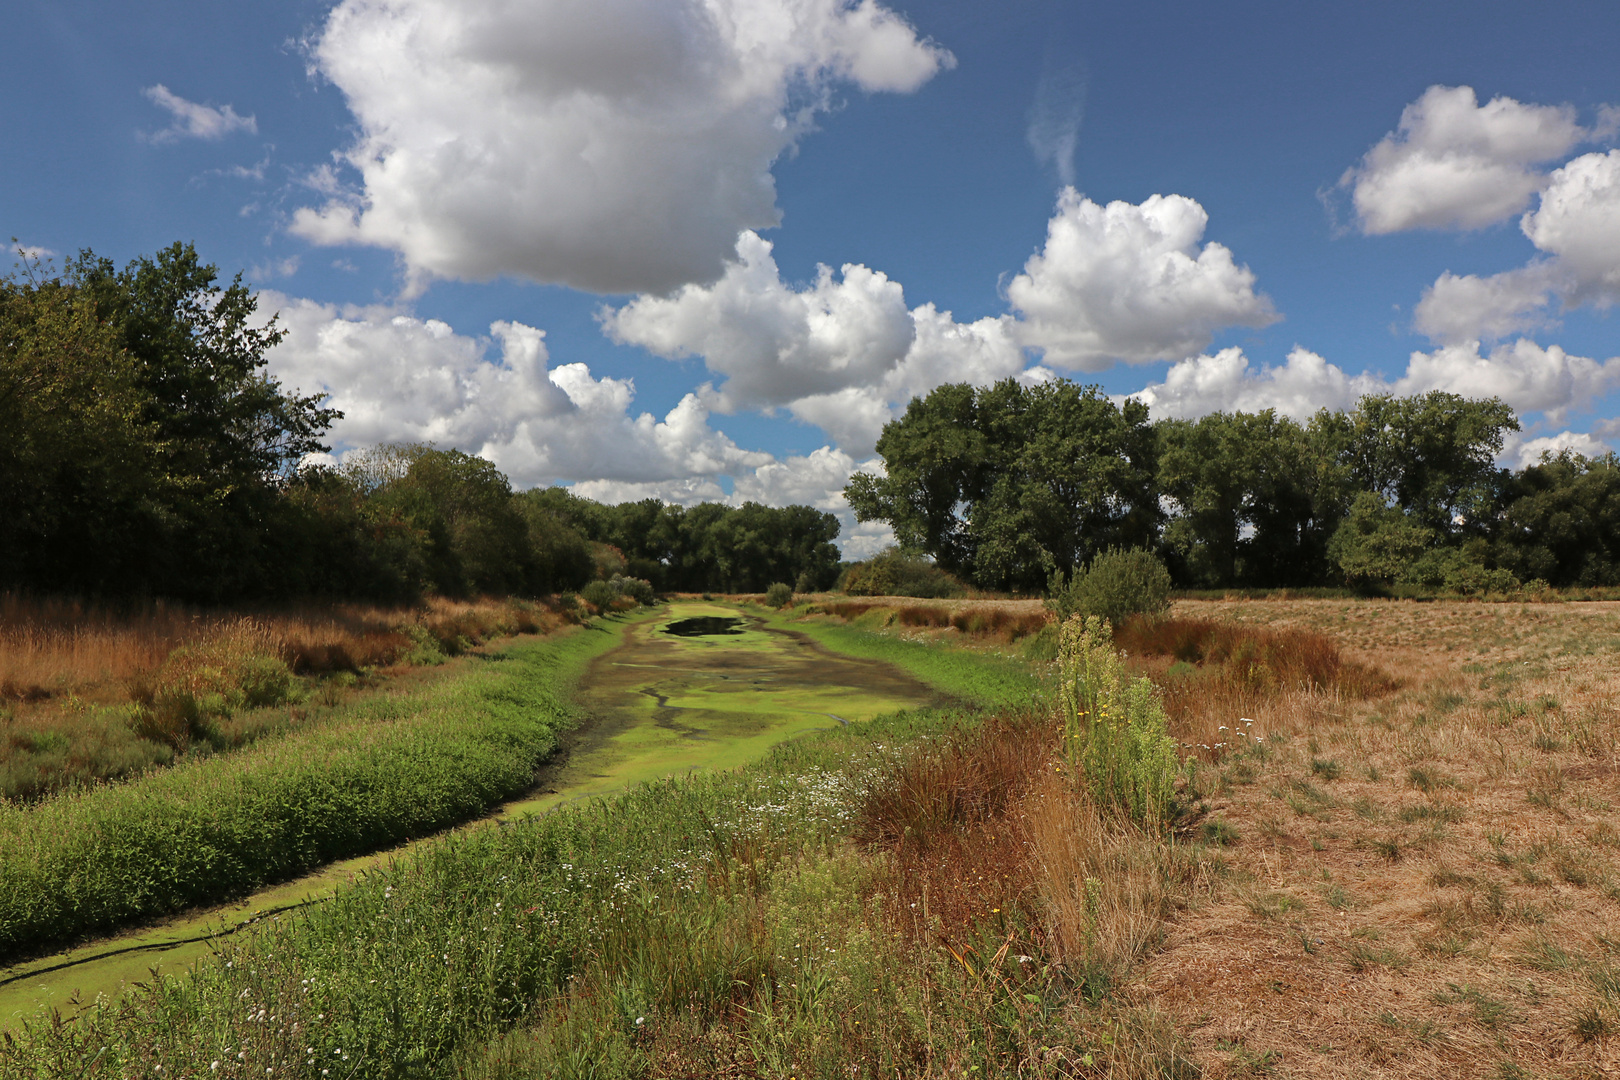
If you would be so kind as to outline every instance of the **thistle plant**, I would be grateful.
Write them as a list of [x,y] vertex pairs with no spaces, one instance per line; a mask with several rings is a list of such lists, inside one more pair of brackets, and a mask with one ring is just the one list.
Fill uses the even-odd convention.
[[1063,711],[1065,757],[1100,806],[1113,809],[1148,827],[1165,824],[1170,816],[1179,759],[1167,729],[1167,717],[1153,684],[1145,677],[1129,678],[1113,645],[1110,625],[1102,618],[1074,616],[1061,626],[1059,651],[1060,705]]

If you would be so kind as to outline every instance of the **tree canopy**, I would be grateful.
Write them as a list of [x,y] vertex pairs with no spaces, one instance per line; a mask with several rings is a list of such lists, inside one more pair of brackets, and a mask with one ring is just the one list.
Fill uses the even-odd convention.
[[837,518],[809,507],[709,504],[683,509],[653,500],[608,507],[559,489],[516,492],[492,462],[462,452],[419,445],[381,446],[346,455],[340,467],[310,463],[338,413],[316,396],[286,391],[266,371],[266,354],[282,334],[238,276],[225,285],[190,245],[178,244],[122,268],[85,250],[57,277],[35,265],[0,281],[0,552],[0,588],[165,596],[204,601],[303,596],[347,596],[402,601],[427,594],[542,593],[579,589],[594,577],[623,572],[666,589],[759,591],[778,580],[806,589],[829,586],[839,573]]
[[1064,380],[1027,387],[1009,379],[984,389],[951,384],[913,402],[903,417],[886,426],[876,449],[885,461],[885,476],[857,473],[845,491],[859,521],[889,521],[901,546],[925,552],[944,568],[988,588],[1039,589],[1053,572],[1086,561],[1109,546],[1135,547],[1155,541],[1161,516],[1155,492],[1156,448],[1145,405],[1131,399],[1117,406],[1096,387],[1083,388]]
[[1053,572],[1084,567],[1109,546],[1157,549],[1182,587],[1414,584],[1480,592],[1538,578],[1556,584],[1620,583],[1620,475],[1611,456],[1595,463],[1567,454],[1513,474],[1496,464],[1508,433],[1520,429],[1512,409],[1497,399],[1471,399],[1439,391],[1411,397],[1367,396],[1351,411],[1322,410],[1304,425],[1270,410],[1148,422],[1146,407],[1131,398],[1117,404],[1098,389],[1061,380],[1027,388],[1009,380],[985,389],[950,384],[912,402],[904,416],[886,426],[878,445],[885,472],[853,477],[845,492],[860,521],[888,521],[901,546],[982,587],[1035,591]]

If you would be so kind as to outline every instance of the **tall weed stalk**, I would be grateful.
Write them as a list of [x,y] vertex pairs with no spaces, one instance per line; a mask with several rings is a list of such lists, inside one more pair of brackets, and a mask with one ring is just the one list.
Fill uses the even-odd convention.
[[1168,733],[1168,719],[1155,687],[1147,677],[1129,678],[1114,644],[1109,624],[1099,617],[1072,617],[1060,630],[1059,665],[1059,695],[1064,723],[1064,746],[1069,765],[1082,777],[1097,805],[1120,812],[1144,826],[1155,827],[1167,823],[1172,815],[1179,761],[1175,743]]

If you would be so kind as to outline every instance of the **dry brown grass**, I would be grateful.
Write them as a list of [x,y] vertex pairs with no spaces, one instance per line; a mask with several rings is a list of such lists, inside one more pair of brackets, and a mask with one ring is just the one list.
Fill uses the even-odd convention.
[[1348,645],[1348,657],[1400,674],[1403,686],[1395,693],[1359,700],[1279,696],[1263,719],[1269,736],[1260,746],[1226,747],[1214,759],[1212,821],[1227,840],[1228,873],[1205,902],[1169,921],[1165,948],[1142,964],[1130,994],[1170,1015],[1209,1075],[1390,1076],[1620,1076],[1620,823],[1614,802],[1620,789],[1620,622],[1615,605],[1505,605],[1337,601],[1178,602],[1176,616],[1217,616],[1265,627],[1325,632]]
[[210,751],[227,750],[302,724],[318,711],[306,706],[334,705],[359,675],[374,683],[403,662],[453,655],[494,637],[552,629],[573,617],[573,613],[533,603],[495,599],[466,602],[436,600],[417,609],[341,604],[276,610],[200,609],[160,601],[120,608],[59,599],[39,599],[0,594],[0,797],[32,799],[71,784],[116,778],[169,763],[203,741]]
[[824,600],[815,603],[810,610],[851,621],[873,616],[872,621],[883,627],[894,626],[917,630],[954,631],[966,637],[982,641],[1015,642],[1037,633],[1049,624],[1050,618],[1040,601],[1018,601],[975,599],[920,600],[900,597],[874,597],[855,600]]

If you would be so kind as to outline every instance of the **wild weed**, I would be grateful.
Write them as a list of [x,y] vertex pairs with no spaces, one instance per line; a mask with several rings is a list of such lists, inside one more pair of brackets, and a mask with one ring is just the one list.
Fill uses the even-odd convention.
[[1167,824],[1172,813],[1179,762],[1175,745],[1167,731],[1168,720],[1152,682],[1145,677],[1127,678],[1107,623],[1095,617],[1083,620],[1074,618],[1062,625],[1059,661],[1060,696],[1067,760],[1082,778],[1098,804],[1116,810],[1149,827]]

